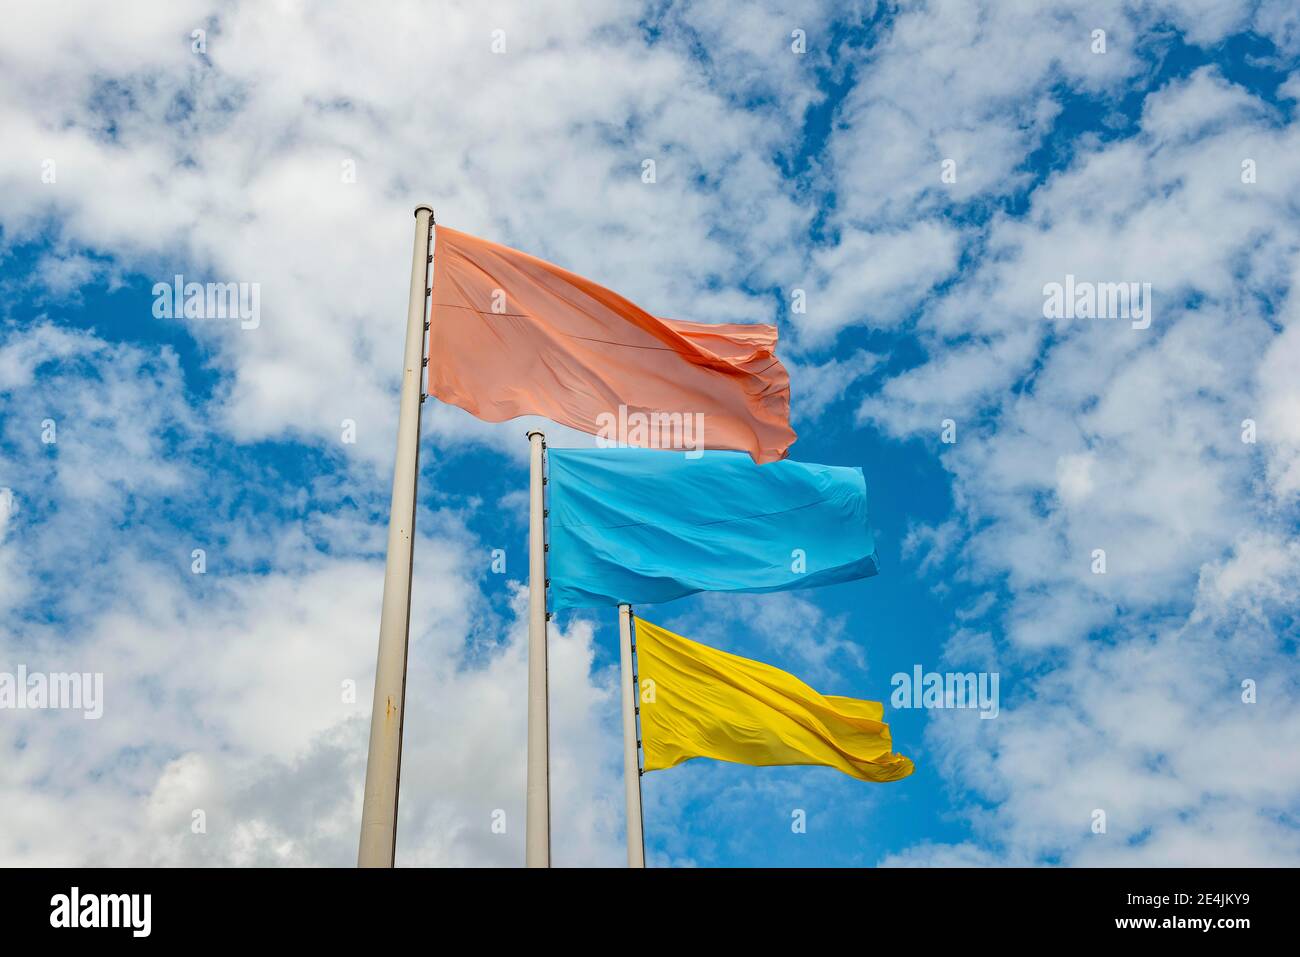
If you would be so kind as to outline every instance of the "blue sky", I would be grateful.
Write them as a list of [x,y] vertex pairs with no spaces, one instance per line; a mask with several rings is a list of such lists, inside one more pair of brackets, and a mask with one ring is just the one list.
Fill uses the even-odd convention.
[[[354,861],[383,568],[413,206],[430,202],[440,222],[538,254],[618,290],[660,316],[777,323],[794,388],[795,460],[864,467],[883,570],[867,581],[778,596],[693,596],[639,613],[682,634],[789,669],[823,691],[887,701],[896,671],[997,672],[1000,712],[887,710],[897,749],[917,762],[911,779],[872,786],[824,768],[748,768],[699,760],[644,777],[646,844],[652,866],[1297,863],[1300,781],[1296,593],[1300,580],[1300,325],[1292,292],[1300,255],[1293,185],[1300,173],[1300,18],[1284,3],[803,3],[726,11],[693,4],[392,5],[383,17],[189,1],[116,23],[91,8],[27,6],[1,44],[0,150],[0,669],[103,672],[105,715],[0,711],[0,863],[348,864]],[[424,420],[398,864],[513,866],[523,861],[527,419],[493,426],[430,400]],[[552,625],[553,846],[556,864],[621,865],[623,834],[615,615],[562,613]],[[1043,319],[1043,287],[1065,278],[1152,284],[1153,321]],[[155,318],[153,286],[180,273],[193,280],[260,284],[260,322]],[[553,447],[592,440],[545,423]],[[506,574],[491,572],[492,549],[506,550]]]

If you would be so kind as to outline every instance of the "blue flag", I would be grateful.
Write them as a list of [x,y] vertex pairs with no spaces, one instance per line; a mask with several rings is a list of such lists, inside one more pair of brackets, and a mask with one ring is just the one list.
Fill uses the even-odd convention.
[[813,587],[872,576],[878,571],[875,544],[868,523],[865,481],[861,468],[804,464],[786,460],[758,466],[743,452],[687,452],[619,448],[549,450],[550,528],[548,566],[553,609],[666,602],[699,591],[764,592]]

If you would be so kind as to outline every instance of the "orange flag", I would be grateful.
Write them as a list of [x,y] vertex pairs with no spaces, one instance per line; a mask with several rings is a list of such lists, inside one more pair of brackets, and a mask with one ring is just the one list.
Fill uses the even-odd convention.
[[789,423],[789,376],[774,354],[778,331],[772,325],[709,324],[657,318],[612,291],[550,263],[507,247],[438,225],[436,235],[427,392],[493,423],[532,413],[621,445],[687,450],[724,449],[747,451],[758,464],[784,459],[796,437]]

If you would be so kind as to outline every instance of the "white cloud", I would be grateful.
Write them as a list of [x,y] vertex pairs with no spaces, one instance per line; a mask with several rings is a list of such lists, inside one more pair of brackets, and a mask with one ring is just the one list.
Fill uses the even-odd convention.
[[831,404],[844,398],[855,384],[869,376],[885,361],[885,357],[865,350],[858,350],[844,358],[832,357],[819,363],[785,359],[784,363],[791,377],[791,417],[796,425],[803,422],[814,423]]
[[[1300,323],[1292,319],[1286,328],[1269,347],[1258,369],[1259,385],[1260,422],[1255,425],[1264,429],[1256,438],[1267,452],[1269,487],[1280,497],[1293,501],[1300,492],[1300,377],[1295,373],[1300,367]],[[1243,418],[1253,418],[1248,408]]]
[[[930,733],[947,779],[979,796],[969,842],[911,848],[887,863],[1294,863],[1300,848],[1281,824],[1300,783],[1292,671],[1275,623],[1293,612],[1297,562],[1293,510],[1300,479],[1293,285],[1300,248],[1289,189],[1298,176],[1295,125],[1211,68],[1148,95],[1134,136],[1080,139],[1018,217],[996,208],[1027,185],[1024,163],[1056,124],[1066,89],[1105,107],[1147,68],[1134,51],[1153,25],[1171,25],[1206,45],[1249,23],[1292,51],[1298,31],[1284,3],[1027,5],[949,1],[904,7],[859,64],[824,151],[794,184],[781,175],[829,57],[828,7],[752,8],[732,20],[702,7],[658,12],[648,24],[635,3],[524,6],[509,11],[398,2],[380,19],[308,7],[179,3],[125,19],[90,3],[16,9],[0,44],[9,94],[0,106],[0,218],[6,244],[51,241],[37,278],[66,297],[122,274],[261,282],[264,321],[256,331],[208,323],[193,329],[223,374],[216,408],[192,409],[175,355],[113,344],[17,315],[1,346],[0,607],[58,606],[67,633],[29,619],[0,635],[4,656],[103,668],[108,700],[102,722],[45,713],[6,723],[0,859],[10,863],[348,863],[354,855],[383,534],[347,497],[387,488],[414,202],[432,201],[440,220],[541,254],[622,291],[657,313],[686,318],[772,320],[767,285],[810,292],[787,347],[824,348],[855,324],[917,334],[922,357],[861,402],[859,422],[894,437],[933,436],[944,417],[958,420],[958,444],[942,451],[958,507],[947,521],[913,530],[907,555],[1005,592],[1007,601],[967,607],[946,653],[1005,667],[1004,706],[996,722],[939,714]],[[518,602],[494,615],[480,594],[463,516],[442,510],[422,522],[416,602],[400,860],[410,863],[518,863],[521,855],[523,644]],[[613,678],[593,672],[592,632],[579,622],[553,639],[556,860],[615,864],[622,856]],[[218,567],[200,583],[188,575],[189,535],[137,517],[210,481],[199,466],[208,444],[296,437],[334,456],[343,418],[358,422],[358,443],[302,520],[264,524],[233,506],[230,487],[209,489]],[[864,663],[838,623],[800,599],[772,598],[734,620],[814,677]],[[1065,277],[1152,283],[1156,318],[1145,333],[1114,323],[1049,324],[1041,318],[1042,285]],[[812,419],[879,369],[875,355],[799,359],[797,413]],[[425,433],[437,445],[482,444],[522,460],[524,422],[490,426],[429,402]],[[694,768],[650,798],[671,813],[712,779]],[[686,844],[686,827],[665,832],[668,861],[712,860],[718,848]],[[793,28],[809,30],[806,59],[787,49]],[[195,803],[209,811],[206,837],[189,833]],[[989,215],[970,224],[949,215],[964,202]],[[206,56],[190,52],[190,30],[208,27]],[[1240,442],[1241,419],[1258,420],[1259,445]],[[38,442],[45,417],[58,421],[57,446]],[[1108,29],[1108,53],[1090,52],[1091,29]],[[1109,573],[1091,574],[1092,549],[1106,549]],[[1244,678],[1258,680],[1258,704],[1240,702]],[[1088,831],[1096,808],[1107,810],[1108,835]],[[788,794],[778,776],[747,795]],[[656,160],[658,183],[640,182],[642,160]],[[491,53],[491,30],[506,30],[507,53]],[[1256,160],[1258,183],[1241,182],[1242,159]],[[489,831],[496,808],[510,821],[504,838]],[[339,698],[346,677],[358,681],[355,706]],[[943,159],[956,160],[957,182],[940,182]],[[340,181],[343,161],[356,160],[357,183]],[[591,441],[553,431],[554,445]]]
[[[771,302],[740,287],[752,265],[789,259],[790,242],[808,218],[788,195],[772,157],[815,89],[815,75],[784,47],[789,30],[775,15],[752,10],[743,22],[722,24],[701,11],[671,19],[658,43],[646,45],[637,6],[623,2],[488,10],[470,2],[429,8],[414,2],[390,5],[382,18],[260,5],[176,4],[164,14],[126,24],[93,6],[29,19],[0,49],[22,78],[0,113],[0,216],[9,242],[34,238],[53,218],[61,245],[113,256],[118,265],[167,282],[185,264],[188,279],[261,283],[262,324],[254,331],[208,322],[193,330],[232,375],[223,393],[222,427],[241,441],[285,435],[328,442],[344,417],[358,422],[358,451],[381,463],[391,454],[391,409],[400,358],[414,204],[430,200],[440,221],[517,245],[613,286],[657,313],[699,319],[770,320]],[[782,64],[780,72],[762,70],[765,87],[791,106],[746,112],[729,99],[741,89],[714,88],[709,71],[693,60],[683,19],[707,35],[713,54],[729,63],[744,63],[761,47]],[[442,421],[448,439],[484,433],[477,425]],[[190,30],[209,23],[205,55],[190,52]],[[641,182],[642,159],[657,162],[657,183]],[[43,160],[55,161],[56,182],[41,182]],[[492,53],[493,30],[505,31],[506,52]],[[342,182],[343,162],[355,161],[356,183]],[[66,258],[60,281],[71,287],[78,277]]]
[[18,509],[18,503],[11,488],[0,486],[0,612],[6,612],[15,605],[25,591],[24,573],[17,553],[5,544],[11,524]]
[[[0,475],[15,477],[0,493],[0,661],[32,671],[103,673],[103,717],[91,721],[72,711],[7,711],[0,736],[6,758],[0,800],[13,811],[0,829],[0,860],[10,864],[350,864],[355,858],[383,566],[379,538],[363,517],[382,493],[367,485],[365,464],[342,461],[337,479],[352,506],[334,501],[340,490],[325,482],[303,499],[321,521],[281,522],[235,512],[208,546],[206,574],[191,574],[192,521],[207,524],[226,496],[246,484],[241,452],[209,471],[194,454],[208,434],[189,410],[174,358],[42,325],[9,335],[0,358],[6,385],[0,399],[4,438]],[[399,863],[516,865],[522,862],[526,593],[518,587],[506,615],[496,614],[479,591],[488,548],[466,531],[461,515],[441,511],[422,515],[416,555]],[[551,629],[551,669],[556,863],[615,863],[622,847],[617,719],[611,676],[594,670],[591,628]],[[59,423],[56,443],[40,443],[41,417],[47,413]],[[507,811],[506,835],[492,833],[492,811]],[[192,832],[196,809],[203,812],[206,831]]]
[[[701,595],[698,609],[682,618],[660,621],[664,627],[677,630],[689,638],[789,670],[807,682],[844,681],[844,675],[859,686],[867,666],[863,646],[870,636],[845,634],[845,617],[828,615],[805,595],[787,592],[768,594],[742,595],[707,593]],[[744,644],[737,648],[735,631],[738,626]],[[831,688],[820,688],[826,693],[842,693]],[[650,617],[660,619],[652,610]]]
[[[1295,126],[1280,126],[1271,109],[1208,68],[1148,96],[1135,137],[1085,146],[1073,164],[1034,192],[1024,220],[999,215],[989,225],[986,258],[918,321],[931,355],[862,403],[861,419],[893,434],[930,436],[944,416],[958,420],[958,443],[943,453],[964,525],[960,543],[947,533],[934,559],[1007,595],[991,620],[1002,671],[1003,708],[996,722],[936,711],[928,732],[946,777],[983,799],[967,811],[977,842],[917,847],[890,857],[887,863],[1286,864],[1300,857],[1300,841],[1283,822],[1300,782],[1291,662],[1280,629],[1293,612],[1296,537],[1290,511],[1292,376],[1286,373],[1292,311],[1287,292],[1300,242],[1278,187],[1293,176]],[[1156,316],[1148,331],[1107,319],[1051,323],[1041,318],[1042,286],[1070,274],[1086,280],[1152,282]],[[952,651],[991,650],[971,627],[954,635]],[[1267,174],[1253,185],[1241,180],[1242,158],[1253,157]],[[1242,420],[1259,419],[1259,447],[1242,443]],[[1242,702],[1244,679],[1259,683],[1258,703]],[[1093,549],[1105,549],[1107,573],[1093,574]],[[1106,812],[1107,834],[1091,832],[1096,810]]]
[[957,231],[945,225],[924,221],[904,228],[875,231],[846,230],[837,245],[815,251],[811,260],[815,284],[808,292],[807,313],[795,316],[803,345],[825,344],[840,329],[860,322],[876,327],[892,327],[907,318],[937,284],[955,270],[959,253]]

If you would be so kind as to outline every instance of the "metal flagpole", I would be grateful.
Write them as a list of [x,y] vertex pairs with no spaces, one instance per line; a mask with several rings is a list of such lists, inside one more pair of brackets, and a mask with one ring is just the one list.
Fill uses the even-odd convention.
[[547,659],[547,580],[546,576],[545,509],[543,462],[545,438],[541,431],[529,431],[530,455],[529,591],[526,825],[526,867],[550,867],[548,688]]
[[418,454],[429,286],[430,245],[434,210],[422,204],[415,209],[416,224],[409,294],[403,373],[400,395],[397,448],[391,501],[387,554],[358,860],[360,867],[390,867],[394,864],[410,610],[410,594],[418,467]]
[[633,656],[632,615],[630,604],[619,604],[619,616],[625,784],[627,819],[627,850],[629,867],[644,868],[645,862],[641,797],[641,774],[637,725],[638,705],[638,685]]

